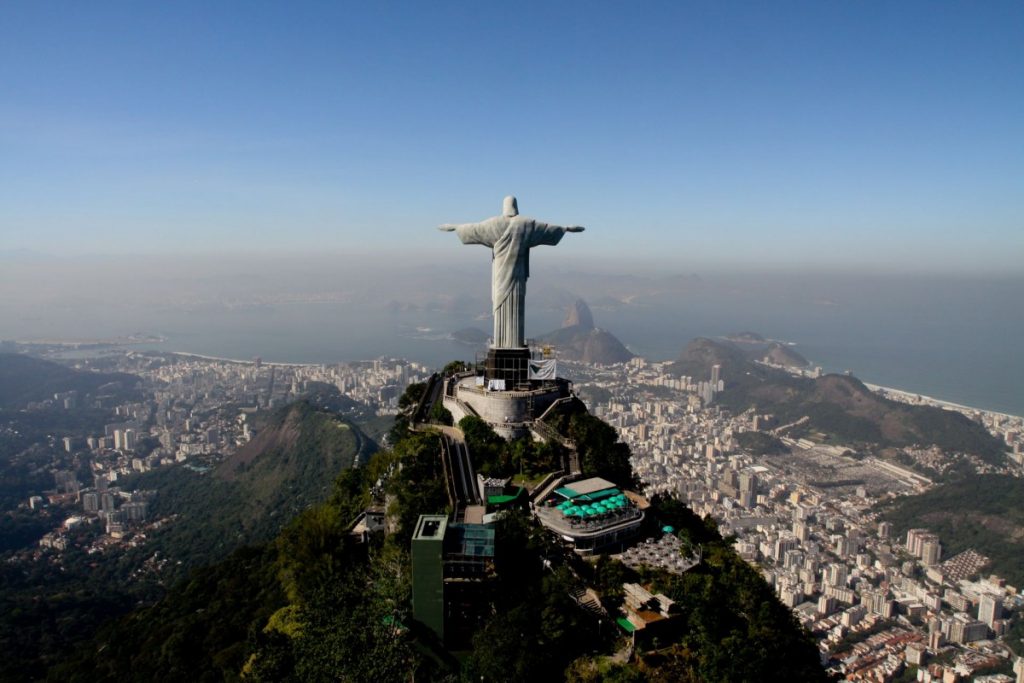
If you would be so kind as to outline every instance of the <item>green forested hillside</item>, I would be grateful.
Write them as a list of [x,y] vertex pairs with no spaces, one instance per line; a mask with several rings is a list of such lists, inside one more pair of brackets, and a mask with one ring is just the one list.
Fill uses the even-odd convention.
[[41,401],[53,398],[54,393],[77,391],[83,396],[101,393],[122,393],[135,387],[139,381],[137,377],[122,373],[102,373],[78,371],[57,363],[22,354],[0,353],[0,408],[18,408],[31,401]]
[[[78,371],[60,364],[21,354],[0,353],[0,510],[12,510],[29,496],[53,486],[53,478],[50,471],[55,463],[68,469],[76,468],[72,458],[63,459],[63,448],[58,448],[59,438],[66,436],[82,441],[88,436],[103,432],[103,424],[117,420],[111,406],[138,396],[138,378],[127,374]],[[0,523],[0,550],[16,547],[15,539],[4,533],[10,524]],[[73,409],[65,409],[63,401],[54,401],[54,393],[77,392]],[[30,402],[35,404],[31,410],[25,409]]]
[[[0,660],[0,680],[32,680],[61,659],[109,618],[126,612],[135,605],[152,603],[195,569],[221,562],[242,545],[272,541],[293,517],[331,497],[335,479],[358,459],[365,461],[377,446],[353,423],[301,401],[284,408],[261,421],[259,436],[213,472],[200,473],[180,465],[162,468],[121,481],[124,489],[149,489],[157,492],[150,504],[150,519],[167,519],[162,528],[148,531],[146,542],[134,548],[97,558],[73,547],[62,553],[58,560],[31,563],[25,571],[3,564],[4,574],[0,583],[0,651],[19,651],[20,657]],[[118,639],[133,643],[138,629],[133,625]],[[5,532],[15,533],[14,520],[0,520]],[[85,528],[80,533],[99,533],[97,529]],[[233,580],[246,583],[244,575]]]
[[891,522],[898,537],[903,537],[909,528],[924,527],[939,535],[945,558],[972,547],[993,561],[988,571],[999,574],[1019,588],[1024,585],[1024,480],[1009,475],[988,475],[970,475],[960,480],[940,485],[920,495],[899,498],[885,504],[882,510],[882,517]]
[[295,516],[312,505],[328,499],[334,477],[360,458],[365,459],[376,447],[357,426],[331,413],[320,411],[303,400],[276,411],[262,426],[259,435],[211,473],[200,473],[181,467],[159,469],[127,481],[127,487],[157,490],[158,494],[151,504],[151,517],[174,516],[173,521],[163,530],[155,534],[142,550],[148,554],[159,552],[180,562],[183,570],[204,565],[222,558],[241,545],[270,540]]
[[970,453],[993,462],[1002,461],[1004,445],[988,433],[983,426],[958,413],[933,407],[909,405],[886,399],[872,392],[856,378],[843,375],[828,375],[815,379],[793,376],[786,372],[750,362],[743,352],[731,344],[705,339],[695,339],[671,367],[673,373],[704,379],[710,377],[711,366],[719,363],[726,390],[716,396],[716,403],[738,413],[751,408],[774,415],[782,425],[805,417],[810,418],[802,429],[818,432],[839,443],[852,446],[883,446],[936,445],[945,450]]
[[[243,550],[176,587],[160,604],[110,624],[69,661],[51,671],[52,680],[100,680],[127,678],[141,671],[146,680],[347,681],[491,681],[632,680],[703,681],[823,680],[815,649],[757,572],[741,561],[715,529],[675,501],[657,501],[649,517],[652,533],[666,522],[675,525],[689,542],[705,545],[706,564],[681,578],[656,571],[638,577],[616,563],[594,566],[561,548],[557,539],[540,527],[526,511],[513,511],[500,518],[496,525],[497,579],[492,615],[478,630],[469,650],[454,657],[411,618],[409,540],[418,514],[447,511],[438,436],[397,429],[394,448],[376,454],[363,466],[341,472],[326,503],[305,510],[272,541],[258,548]],[[614,664],[608,657],[625,644],[611,622],[601,623],[576,606],[570,595],[583,582],[593,585],[612,606],[625,579],[641,580],[667,592],[684,607],[687,628],[679,638],[629,664]],[[616,432],[594,418],[575,417],[566,424],[586,444],[585,473],[628,472],[629,449],[618,445]],[[369,503],[386,499],[394,529],[359,545],[347,533],[349,521]]]

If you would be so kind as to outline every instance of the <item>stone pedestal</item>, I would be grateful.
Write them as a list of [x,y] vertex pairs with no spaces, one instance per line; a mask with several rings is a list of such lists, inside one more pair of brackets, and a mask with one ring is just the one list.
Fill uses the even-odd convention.
[[567,398],[571,395],[568,381],[562,379],[526,391],[492,391],[478,384],[475,376],[448,378],[444,391],[443,404],[451,413],[456,424],[465,416],[474,415],[488,422],[495,431],[504,438],[512,439],[530,436],[532,424],[553,404],[561,398]]
[[504,380],[509,391],[518,387],[524,387],[529,384],[529,366],[531,355],[529,348],[511,349],[502,349],[492,348],[488,350],[485,367],[485,376],[487,380]]

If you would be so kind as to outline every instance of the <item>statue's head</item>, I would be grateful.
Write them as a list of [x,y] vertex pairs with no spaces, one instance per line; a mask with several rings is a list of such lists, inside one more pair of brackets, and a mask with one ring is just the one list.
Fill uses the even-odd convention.
[[517,199],[513,196],[509,195],[504,198],[503,209],[503,216],[508,217],[514,217],[518,215]]

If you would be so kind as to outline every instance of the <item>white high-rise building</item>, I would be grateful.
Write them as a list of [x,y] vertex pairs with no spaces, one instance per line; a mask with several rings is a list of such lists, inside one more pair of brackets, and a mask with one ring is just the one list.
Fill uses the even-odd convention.
[[924,564],[929,567],[938,564],[941,558],[941,545],[937,536],[931,535],[922,542],[922,544],[920,556]]
[[983,622],[990,628],[994,628],[994,621],[1002,617],[1002,602],[994,596],[986,594],[981,596],[979,603],[978,614],[978,619]]
[[846,565],[837,563],[829,566],[826,579],[828,584],[834,586],[845,586],[848,577],[848,573]]

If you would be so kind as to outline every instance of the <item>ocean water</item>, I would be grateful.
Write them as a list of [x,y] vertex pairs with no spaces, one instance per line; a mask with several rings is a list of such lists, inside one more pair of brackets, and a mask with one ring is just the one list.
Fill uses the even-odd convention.
[[[619,304],[610,296],[593,296],[592,306],[596,325],[612,332],[634,352],[656,361],[676,358],[689,340],[751,330],[770,338],[793,342],[797,351],[829,372],[851,371],[860,379],[967,405],[1024,415],[1024,305],[1024,280],[998,280],[832,277],[757,277],[732,274],[662,291],[652,288]],[[451,359],[472,359],[477,350],[450,340],[450,332],[470,326],[488,331],[491,321],[473,310],[391,310],[384,302],[367,300],[342,303],[289,303],[280,305],[173,307],[66,306],[58,310],[20,307],[0,301],[0,339],[49,338],[106,338],[138,332],[164,335],[168,340],[156,348],[231,358],[261,357],[266,361],[327,363],[389,356],[404,357],[438,367]],[[540,285],[528,293],[527,335],[537,335],[560,326],[566,294]]]

